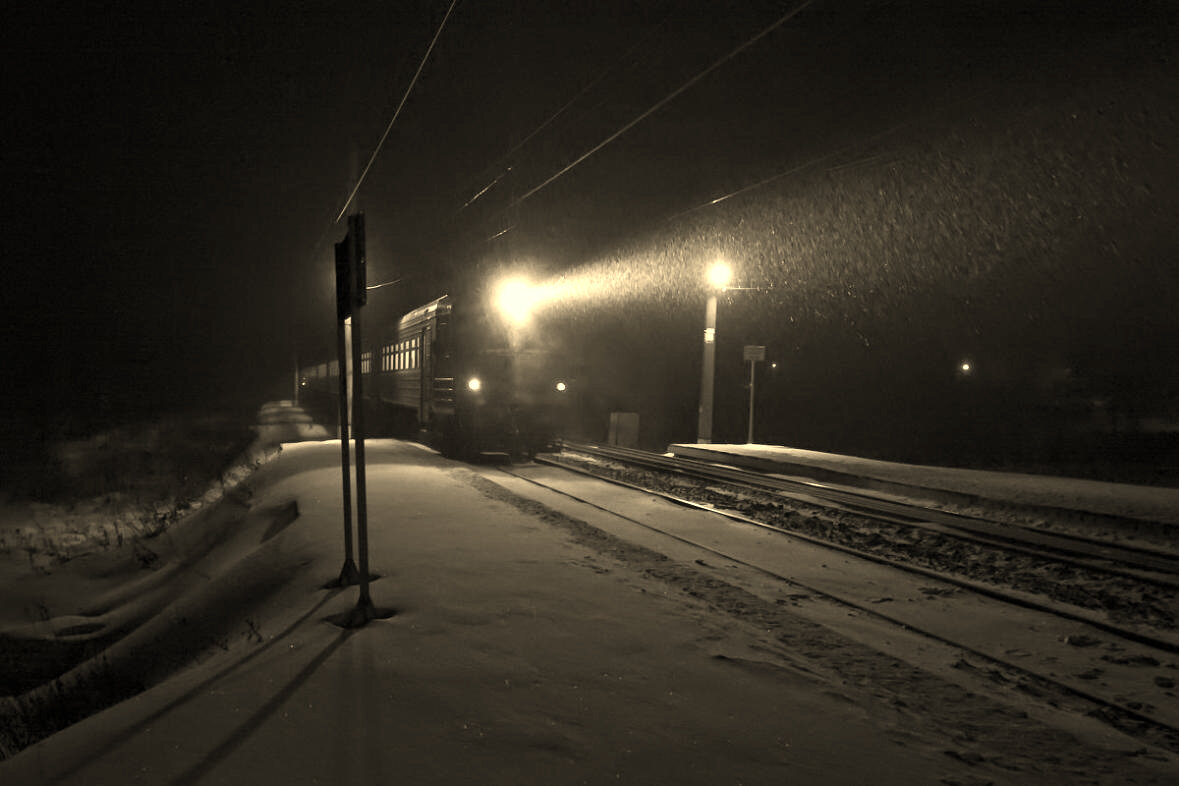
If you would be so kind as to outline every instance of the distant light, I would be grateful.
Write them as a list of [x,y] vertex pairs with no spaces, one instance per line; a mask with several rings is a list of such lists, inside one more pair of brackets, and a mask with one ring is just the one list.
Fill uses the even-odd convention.
[[777,367],[777,363],[772,361],[770,365],[771,369],[776,369]]
[[562,392],[566,391],[567,387],[565,381],[558,381],[555,386],[555,388],[558,392]]
[[972,370],[972,365],[968,362],[962,362],[959,368],[961,372],[965,374],[966,373],[970,373]]
[[467,385],[468,389],[472,391],[477,392],[481,390],[482,385],[481,380],[477,377],[473,377],[468,380]]
[[527,323],[531,316],[532,310],[538,298],[537,289],[528,281],[520,276],[504,280],[498,287],[495,296],[495,306],[508,321],[516,325],[522,325]]
[[731,281],[732,275],[732,269],[730,265],[722,260],[718,260],[709,269],[707,275],[707,279],[710,286],[716,289],[721,290],[725,289]]

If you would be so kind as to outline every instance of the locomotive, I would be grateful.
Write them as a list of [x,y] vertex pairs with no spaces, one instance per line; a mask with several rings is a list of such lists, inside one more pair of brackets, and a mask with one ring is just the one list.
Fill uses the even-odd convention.
[[[373,414],[378,430],[402,437],[415,437],[450,457],[470,459],[481,453],[506,453],[517,459],[557,448],[568,406],[569,384],[561,371],[561,354],[548,347],[543,332],[513,321],[498,309],[481,307],[474,301],[456,302],[447,294],[404,314],[394,325],[385,326],[377,359],[365,351],[361,366],[365,375],[366,411]],[[336,377],[337,363],[314,366],[307,375],[322,382]]]

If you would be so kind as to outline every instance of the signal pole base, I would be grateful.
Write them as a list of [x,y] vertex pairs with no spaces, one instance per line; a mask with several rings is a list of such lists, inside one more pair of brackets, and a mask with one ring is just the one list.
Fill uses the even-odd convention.
[[347,629],[353,629],[362,627],[372,620],[377,619],[385,619],[393,617],[396,613],[395,609],[374,606],[370,598],[362,597],[351,610],[326,617],[327,621],[339,627]]
[[334,589],[357,585],[361,582],[359,572],[353,560],[349,557],[345,561],[337,578],[321,585],[321,589]]

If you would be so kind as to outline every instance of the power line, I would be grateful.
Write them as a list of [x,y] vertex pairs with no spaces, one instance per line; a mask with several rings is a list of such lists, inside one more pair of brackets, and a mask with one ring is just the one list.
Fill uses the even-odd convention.
[[507,206],[510,209],[520,204],[574,168],[600,150],[624,134],[636,125],[696,84],[713,71],[795,16],[811,4],[814,0],[805,0],[797,6],[713,63],[623,126],[615,132],[541,183],[531,189]]
[[512,167],[508,166],[506,170],[496,177],[489,183],[480,190],[465,203],[460,210],[467,208],[497,184],[497,183],[511,172]]
[[[632,45],[623,55],[593,78],[558,109],[507,151],[498,157],[497,161],[506,161],[564,114],[583,97],[602,81],[623,62],[630,58],[636,50],[648,42],[658,29],[662,27],[671,16],[667,15],[661,20],[652,31]],[[509,165],[504,170],[466,202],[459,210],[464,210],[490,190],[512,171],[513,167]]]
[[[992,88],[984,88],[945,104],[936,107],[918,117],[908,119],[871,135],[867,139],[854,140],[834,150],[814,157],[786,169],[695,206],[670,215],[666,220],[670,221],[715,205],[759,188],[855,150],[863,150],[874,144],[894,135],[899,131],[927,121],[941,113],[991,92]],[[895,160],[897,155],[882,152],[872,154],[831,166],[828,171],[835,171],[885,160]]]
[[364,169],[333,223],[338,223],[344,215],[380,152],[410,93],[423,70],[424,66],[456,4],[458,0],[452,0],[448,9],[420,62],[418,68],[406,89],[394,113]]
[[[838,149],[822,154],[757,181],[695,206],[668,216],[669,221],[705,208],[714,206],[727,200],[802,171],[825,161],[837,157],[851,149],[864,145],[864,141],[855,141]],[[877,135],[867,141],[872,141],[888,135],[909,124],[903,123]],[[881,158],[884,154],[878,154],[861,161],[875,160]],[[831,168],[836,169],[852,165],[860,162],[850,162]]]

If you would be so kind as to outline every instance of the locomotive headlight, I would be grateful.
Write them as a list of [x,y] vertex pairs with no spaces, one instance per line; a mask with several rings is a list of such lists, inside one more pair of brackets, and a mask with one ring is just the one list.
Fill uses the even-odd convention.
[[555,385],[556,391],[561,392],[565,392],[567,388],[566,382],[562,381],[557,381]]
[[467,385],[468,389],[474,392],[480,391],[482,387],[482,381],[477,377],[472,377],[467,381]]
[[533,308],[536,304],[538,294],[535,288],[524,278],[515,277],[502,281],[497,288],[494,298],[496,307],[502,316],[510,323],[518,327],[522,326],[529,322]]

